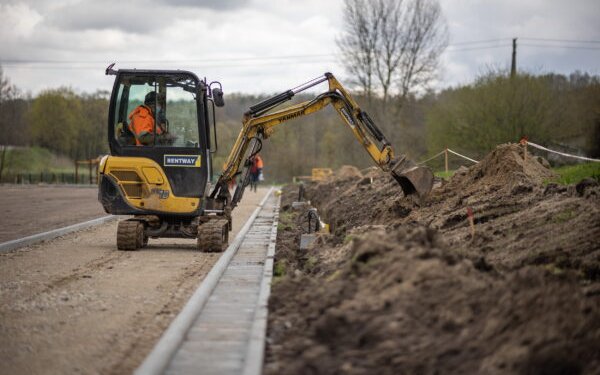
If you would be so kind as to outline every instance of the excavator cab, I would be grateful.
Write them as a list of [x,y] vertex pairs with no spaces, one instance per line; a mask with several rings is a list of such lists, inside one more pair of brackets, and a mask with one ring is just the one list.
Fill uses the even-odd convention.
[[[205,85],[192,73],[187,72],[129,71],[120,70],[116,75],[109,112],[109,127],[108,131],[111,154],[115,156],[148,158],[158,164],[164,173],[174,195],[180,197],[201,198],[207,187],[210,163],[208,148],[209,138],[206,93]],[[135,121],[142,122],[147,129],[134,129]]]

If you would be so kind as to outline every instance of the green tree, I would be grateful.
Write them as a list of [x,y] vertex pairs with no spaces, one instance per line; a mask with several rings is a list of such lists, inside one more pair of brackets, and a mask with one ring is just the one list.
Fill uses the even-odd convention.
[[441,93],[427,116],[428,144],[432,153],[447,147],[451,147],[475,155],[480,156],[501,143],[518,141],[523,135],[543,143],[555,136],[554,132],[564,120],[557,105],[557,97],[546,79],[529,75],[519,75],[511,79],[507,75],[494,72],[479,78],[473,85],[447,90]]
[[77,151],[78,157],[86,159],[94,158],[108,151],[107,136],[108,97],[109,93],[105,91],[98,91],[90,95],[84,93],[80,98],[82,113],[82,121],[78,124]]
[[61,154],[67,155],[73,159],[77,159],[83,156],[79,146],[81,129],[84,128],[84,119],[81,101],[70,88],[58,88],[44,91],[38,95],[33,102],[29,117],[31,138],[35,144],[54,151]]
[[500,143],[515,142],[525,135],[534,142],[549,145],[555,144],[569,146],[594,156],[600,122],[600,78],[577,73],[568,77],[552,74],[541,75],[521,74],[511,78],[503,72],[491,72],[477,79],[473,84],[446,90],[436,96],[435,100],[426,117],[429,149],[432,154],[446,147],[450,147],[480,157]]

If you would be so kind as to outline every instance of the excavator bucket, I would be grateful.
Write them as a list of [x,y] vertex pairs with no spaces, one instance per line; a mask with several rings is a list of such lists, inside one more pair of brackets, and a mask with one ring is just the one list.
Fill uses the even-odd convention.
[[429,194],[433,186],[434,177],[432,172],[428,167],[416,165],[414,162],[403,157],[402,157],[395,160],[392,164],[391,174],[400,185],[405,195],[416,194],[420,197],[424,197]]

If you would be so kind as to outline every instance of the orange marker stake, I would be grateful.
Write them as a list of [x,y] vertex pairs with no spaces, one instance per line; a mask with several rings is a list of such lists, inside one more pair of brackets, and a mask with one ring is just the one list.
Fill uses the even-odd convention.
[[471,232],[471,240],[473,240],[475,235],[474,215],[472,209],[470,208],[472,207],[467,207],[467,214],[470,226]]
[[527,156],[527,146],[528,138],[527,136],[523,136],[519,142],[523,147],[523,159],[526,160]]

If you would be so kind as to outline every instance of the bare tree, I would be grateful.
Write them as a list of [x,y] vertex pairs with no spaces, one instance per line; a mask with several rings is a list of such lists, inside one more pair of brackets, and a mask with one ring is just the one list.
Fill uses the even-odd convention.
[[3,70],[1,65],[0,68],[0,106],[7,101],[12,99],[16,97],[18,93],[16,86],[12,85],[7,77],[5,77]]
[[[8,129],[5,129],[5,103],[9,100],[13,98],[16,90],[14,86],[10,84],[10,81],[6,78],[4,76],[2,67],[0,65],[0,129],[4,131]],[[5,165],[6,154],[8,146],[7,140],[3,136],[0,140],[0,180],[1,182],[3,170]]]
[[368,0],[345,0],[344,16],[345,24],[345,33],[337,42],[339,48],[345,59],[344,64],[349,73],[352,75],[352,79],[360,88],[366,97],[370,98],[373,92],[373,78],[375,70],[376,49],[377,47],[379,34],[378,32],[380,17],[376,14],[377,8],[370,5]]
[[398,77],[399,93],[401,98],[405,99],[412,89],[426,86],[435,76],[440,56],[447,46],[448,42],[448,35],[447,26],[439,4],[436,0],[415,0],[410,5],[406,20],[410,26],[407,37]]
[[368,96],[375,91],[381,92],[385,104],[392,95],[398,97],[401,103],[415,89],[425,87],[435,75],[440,56],[448,44],[447,27],[438,0],[345,0],[344,20],[345,24],[345,32],[338,42],[341,53],[345,57],[344,64],[349,73],[353,75]]
[[0,65],[0,144],[6,145],[10,143],[12,133],[9,128],[11,103],[19,94],[17,87],[9,82],[11,81],[4,74],[2,67]]
[[9,144],[16,144],[14,142],[20,138],[18,133],[20,133],[18,126],[22,125],[20,119],[23,115],[22,104],[20,101],[22,95],[20,91],[15,85],[10,82],[9,78],[5,76],[1,65],[0,67],[0,144],[8,145]]

